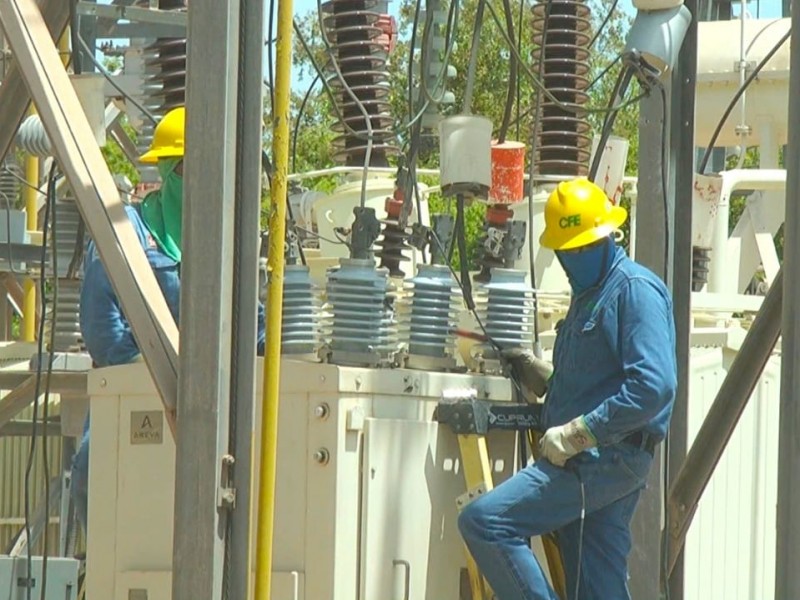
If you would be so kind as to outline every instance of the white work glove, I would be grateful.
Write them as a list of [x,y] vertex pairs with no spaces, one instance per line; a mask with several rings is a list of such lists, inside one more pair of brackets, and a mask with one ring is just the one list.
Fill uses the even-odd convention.
[[581,452],[597,446],[597,440],[587,426],[583,417],[578,417],[565,425],[549,428],[541,439],[540,446],[541,456],[556,466],[564,467],[566,461]]
[[538,358],[529,350],[517,347],[501,350],[500,357],[507,367],[511,370],[525,390],[528,395],[536,397],[543,397],[547,390],[547,384],[553,372],[553,366],[548,362]]

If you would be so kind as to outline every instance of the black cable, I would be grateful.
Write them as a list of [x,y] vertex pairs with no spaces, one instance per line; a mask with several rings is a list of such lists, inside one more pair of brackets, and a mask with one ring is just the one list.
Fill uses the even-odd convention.
[[80,44],[84,49],[89,58],[100,72],[106,79],[126,100],[130,102],[145,116],[155,125],[158,122],[154,115],[131,96],[121,87],[118,85],[114,79],[101,63],[96,59],[85,41],[78,32],[77,37]]
[[[516,90],[517,90],[518,66],[517,56],[512,53],[509,62],[509,78],[505,104],[500,131],[498,135],[498,143],[502,144],[505,140],[509,128]],[[517,44],[514,38],[514,27],[512,9],[510,0],[503,0],[504,10],[509,38],[511,43]]]
[[[43,405],[42,416],[44,427],[42,437],[42,462],[45,475],[44,481],[45,495],[45,533],[43,541],[42,584],[40,600],[46,600],[47,583],[48,547],[47,525],[49,521],[50,509],[50,467],[48,451],[48,438],[47,429],[49,413],[49,404],[54,356],[56,321],[58,309],[58,266],[57,233],[56,183],[55,172],[55,160],[53,162],[48,183],[48,203],[52,204],[52,221],[50,234],[52,258],[52,303],[49,347],[47,355],[47,375]],[[36,371],[40,373],[42,368],[40,355]],[[41,320],[45,321],[45,310],[43,306]],[[44,295],[44,285],[42,285],[42,295]],[[46,280],[42,276],[42,281]]]
[[472,286],[471,279],[469,275],[469,269],[466,245],[465,226],[465,200],[463,194],[457,195],[456,212],[456,227],[459,233],[455,236],[458,247],[462,290],[467,309],[471,311],[475,311],[475,304],[472,292]]
[[[447,265],[452,276],[462,293],[465,303],[468,303],[467,298],[469,297],[471,302],[471,287],[468,274],[466,278],[459,277],[452,265],[452,262],[448,261]],[[485,339],[494,349],[498,354],[504,349],[487,331],[483,322],[474,306],[474,301],[470,312],[475,319]],[[508,376],[512,384],[521,398],[525,397],[521,384],[512,370],[510,370]],[[441,254],[445,255],[446,251],[441,241],[435,231],[431,229],[431,238],[438,247]],[[468,282],[466,287],[464,281]]]
[[604,19],[589,43],[587,50],[592,48],[595,43],[610,20],[618,4],[618,0],[614,0],[606,15]]
[[85,248],[85,222],[80,214],[74,249],[68,269],[67,274],[67,278],[71,279],[76,278],[78,270],[79,269],[83,259]]
[[[408,113],[410,122],[413,118],[414,114],[413,89],[413,62],[415,50],[416,39],[421,9],[422,0],[417,0],[415,6],[415,11],[412,26],[411,35],[409,43],[409,54],[407,72]],[[425,75],[422,71],[422,65],[421,63],[420,74],[420,80]],[[423,47],[425,43],[425,39],[423,36]],[[426,26],[426,35],[428,30]],[[426,22],[428,18],[426,15]]]
[[[44,329],[46,309],[46,280],[45,273],[47,261],[47,235],[49,226],[51,205],[48,199],[45,206],[42,229],[42,243],[40,259],[40,290],[41,316],[39,323],[37,338],[37,355],[38,359],[33,404],[31,439],[25,472],[24,483],[24,527],[26,538],[26,548],[27,576],[30,584],[32,570],[32,533],[30,523],[30,479],[32,471],[38,434],[38,419],[39,399],[41,388],[42,362],[44,339]],[[26,585],[26,600],[31,600],[31,585]],[[53,161],[50,171],[51,177],[55,174],[56,162]],[[50,515],[45,515],[45,538],[47,534],[47,524]]]
[[[274,84],[273,61],[273,44],[269,43],[267,45],[267,59],[268,81],[270,104],[270,113],[271,117],[274,116]],[[275,0],[270,0],[268,10],[269,14],[268,19],[268,37],[272,38],[273,34],[275,11]]]
[[587,92],[592,89],[595,84],[604,78],[607,73],[622,59],[622,54],[618,54],[612,62],[607,65],[592,81],[587,88]]
[[74,74],[78,75],[82,74],[82,59],[79,44],[80,18],[77,11],[78,0],[73,0],[70,5],[70,33],[72,50],[71,55],[72,65]]
[[657,85],[660,92],[662,108],[662,114],[661,133],[662,141],[660,150],[661,158],[661,181],[663,193],[664,226],[665,232],[664,263],[664,281],[667,281],[668,275],[667,266],[668,266],[670,250],[670,235],[671,225],[669,216],[670,210],[670,202],[668,188],[667,161],[668,127],[668,113],[666,91],[663,85]]
[[[516,128],[516,138],[518,142],[521,138],[520,110],[521,100],[521,78],[518,77],[516,83],[516,114],[515,118]],[[520,47],[522,43],[523,26],[525,11],[525,4],[524,0],[520,0],[519,5],[518,25],[517,36],[517,43]]]
[[[668,120],[668,113],[666,91],[663,85],[659,82],[657,86],[660,92],[662,111],[661,138],[661,180],[663,195],[664,225],[665,229],[664,258],[664,281],[667,281],[670,247],[670,224],[669,211],[670,205],[668,189],[667,158],[668,130],[667,126]],[[669,511],[665,511],[665,522],[662,554],[663,558],[665,599],[670,600],[669,581],[669,569],[668,565],[669,555]],[[662,485],[664,506],[668,506],[669,496],[669,434],[664,441],[664,469]]]
[[[612,133],[614,124],[619,112],[618,110],[614,110],[606,114],[595,154],[587,176],[590,181],[595,181],[602,157],[604,153],[606,143]],[[610,107],[622,102],[623,99],[634,73],[633,68],[624,64],[618,75],[616,83],[609,102]]]
[[721,131],[739,99],[764,67],[778,51],[781,47],[791,37],[791,27],[784,35],[762,59],[756,66],[748,77],[734,95],[725,110],[706,147],[698,168],[698,173],[703,174],[711,157],[712,151],[721,132]]
[[298,136],[301,120],[307,103],[314,88],[321,78],[321,74],[318,72],[305,93],[296,117],[292,140],[292,172],[296,172],[296,155]]

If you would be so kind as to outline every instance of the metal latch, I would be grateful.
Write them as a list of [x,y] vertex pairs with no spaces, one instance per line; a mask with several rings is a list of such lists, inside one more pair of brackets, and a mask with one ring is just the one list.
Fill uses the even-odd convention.
[[232,474],[232,469],[236,459],[231,455],[227,454],[222,457],[221,467],[220,486],[218,493],[218,508],[230,510],[235,509],[236,494],[236,490],[231,484],[233,479]]

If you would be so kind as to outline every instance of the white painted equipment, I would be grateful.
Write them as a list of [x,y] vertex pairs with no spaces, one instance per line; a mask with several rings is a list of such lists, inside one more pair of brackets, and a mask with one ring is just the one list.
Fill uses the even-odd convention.
[[[283,359],[282,392],[279,439],[273,585],[273,600],[352,600],[356,598],[427,600],[458,600],[465,560],[464,547],[456,527],[456,498],[466,492],[455,435],[431,420],[433,410],[447,388],[476,388],[481,399],[508,400],[511,385],[503,378],[435,373],[421,371],[348,368]],[[93,371],[89,383],[92,411],[87,598],[128,600],[132,590],[146,590],[148,600],[170,600],[174,486],[174,444],[165,425],[161,404],[143,363]],[[515,435],[502,433],[488,436],[496,483],[513,473],[515,457]]]

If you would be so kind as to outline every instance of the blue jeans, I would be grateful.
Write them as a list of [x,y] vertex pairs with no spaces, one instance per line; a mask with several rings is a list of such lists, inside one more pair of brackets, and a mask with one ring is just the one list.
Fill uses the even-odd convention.
[[77,517],[84,531],[87,531],[88,487],[89,451],[89,428],[90,418],[87,414],[83,435],[78,450],[73,458],[72,469],[71,496],[76,509]]
[[[529,538],[556,531],[564,565],[569,600],[629,600],[627,560],[631,547],[630,522],[653,459],[646,451],[625,444],[620,444],[583,453],[567,461],[566,468],[560,468],[542,459],[522,470],[490,492],[467,506],[459,515],[458,526],[469,550],[499,600],[558,600],[529,546]],[[582,500],[581,481],[585,500],[585,516],[582,541],[580,536]],[[580,571],[579,598],[574,597],[579,567]]]

